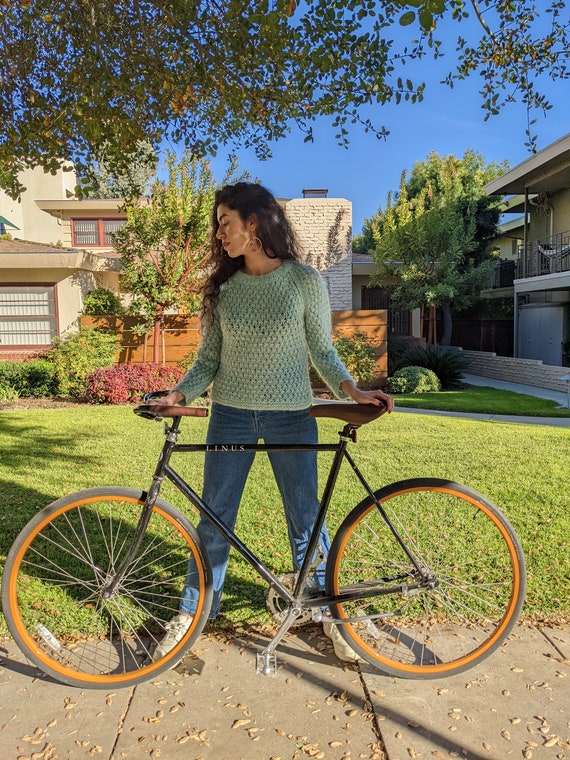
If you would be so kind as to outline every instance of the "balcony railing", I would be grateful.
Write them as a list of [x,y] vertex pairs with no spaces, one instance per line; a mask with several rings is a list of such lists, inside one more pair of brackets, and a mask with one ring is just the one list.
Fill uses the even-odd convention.
[[516,278],[530,278],[545,275],[570,271],[570,231],[537,240],[529,241],[526,247],[520,246],[518,252],[518,259],[516,263]]

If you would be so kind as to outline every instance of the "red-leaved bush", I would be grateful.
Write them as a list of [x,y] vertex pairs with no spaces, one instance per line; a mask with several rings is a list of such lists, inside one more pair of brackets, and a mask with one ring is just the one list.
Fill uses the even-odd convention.
[[95,370],[87,375],[85,383],[87,400],[91,403],[123,404],[140,402],[146,393],[172,388],[184,375],[184,371],[176,367],[166,367],[150,363],[143,364],[122,364],[107,368]]

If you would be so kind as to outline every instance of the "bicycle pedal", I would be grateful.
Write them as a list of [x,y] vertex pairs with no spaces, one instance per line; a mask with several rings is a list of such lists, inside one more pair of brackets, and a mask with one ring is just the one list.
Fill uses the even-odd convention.
[[267,676],[277,676],[277,659],[274,654],[260,653],[256,657],[256,673]]

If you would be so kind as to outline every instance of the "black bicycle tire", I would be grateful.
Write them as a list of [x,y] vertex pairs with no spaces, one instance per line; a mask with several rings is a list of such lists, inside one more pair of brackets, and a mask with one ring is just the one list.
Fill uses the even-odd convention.
[[103,688],[129,686],[148,680],[171,668],[178,662],[197,639],[207,621],[212,599],[212,574],[209,558],[193,525],[177,508],[162,499],[157,499],[153,511],[153,516],[164,518],[190,548],[198,567],[198,573],[203,582],[199,612],[194,618],[192,626],[176,647],[158,662],[150,661],[137,671],[108,675],[85,674],[62,666],[42,650],[26,628],[18,603],[18,574],[26,551],[43,530],[64,514],[70,513],[79,506],[83,506],[106,500],[124,500],[142,508],[147,493],[133,489],[117,487],[100,487],[75,492],[59,499],[48,505],[26,524],[13,543],[7,558],[2,579],[2,606],[7,625],[16,643],[29,660],[54,679],[69,685],[91,688]]
[[[426,678],[445,677],[459,673],[479,663],[497,649],[506,638],[516,623],[524,600],[526,581],[525,560],[520,542],[510,522],[501,510],[483,495],[468,487],[451,481],[435,478],[417,478],[402,481],[388,485],[375,492],[375,499],[382,503],[401,495],[436,492],[457,496],[464,500],[469,509],[478,510],[490,520],[504,541],[511,564],[512,588],[504,614],[496,624],[490,636],[470,652],[448,663],[418,664],[402,663],[372,650],[355,629],[355,625],[350,622],[337,626],[342,636],[358,655],[379,669],[394,676],[408,678]],[[357,527],[362,524],[365,518],[376,511],[375,502],[371,497],[366,497],[353,509],[340,526],[333,541],[327,562],[326,585],[328,595],[337,594],[342,585],[339,576],[343,554]],[[333,617],[341,620],[348,617],[343,603],[330,606]],[[392,625],[390,624],[390,636],[394,637]]]

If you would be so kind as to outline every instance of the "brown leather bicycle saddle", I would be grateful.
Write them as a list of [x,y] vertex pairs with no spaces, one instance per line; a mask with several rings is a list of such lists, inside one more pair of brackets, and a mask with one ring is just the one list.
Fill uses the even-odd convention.
[[372,421],[376,419],[386,412],[386,405],[382,403],[380,405],[348,403],[319,403],[312,406],[309,412],[309,416],[314,417],[327,417],[341,420],[347,423],[355,425],[361,425]]

